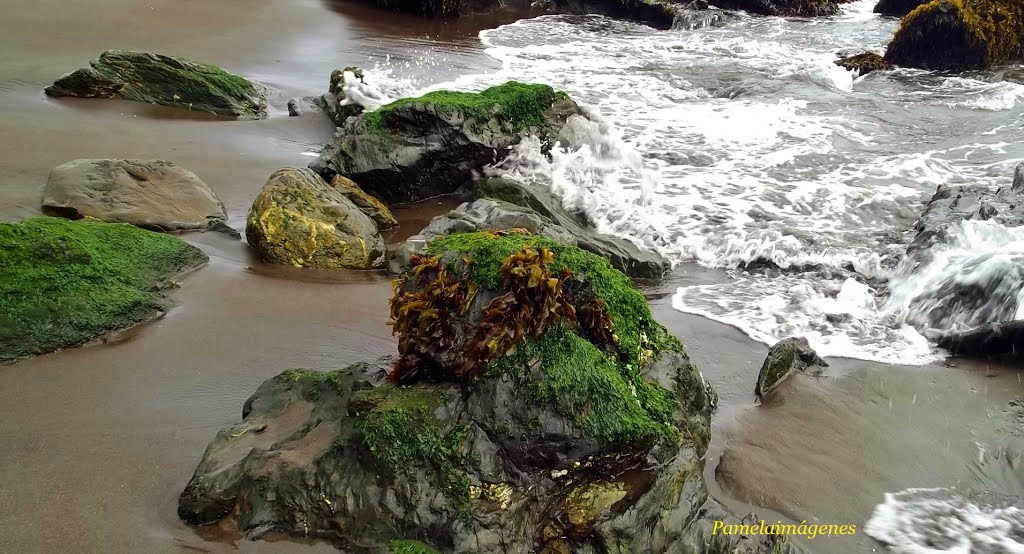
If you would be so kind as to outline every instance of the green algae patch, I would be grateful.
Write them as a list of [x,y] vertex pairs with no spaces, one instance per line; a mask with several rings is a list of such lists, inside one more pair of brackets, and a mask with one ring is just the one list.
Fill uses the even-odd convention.
[[196,62],[180,57],[135,52],[117,51],[105,51],[92,66],[98,71],[118,78],[136,77],[144,82],[152,84],[162,84],[172,88],[181,98],[181,102],[204,101],[213,96],[223,95],[241,97],[258,93],[252,81],[214,65]]
[[457,517],[465,517],[469,510],[469,457],[464,446],[467,430],[465,426],[448,422],[434,414],[446,401],[445,391],[428,386],[400,387],[384,385],[378,388],[355,392],[349,404],[349,413],[357,417],[355,425],[367,450],[396,476],[414,479],[414,472],[418,470],[423,472],[432,485],[442,492],[451,504]]
[[129,225],[39,217],[16,223],[0,223],[0,361],[7,361],[83,344],[113,330],[122,329],[152,318],[168,307],[170,301],[160,293],[174,276],[201,266],[208,259],[201,251],[175,237],[148,231]]
[[515,131],[533,127],[542,127],[547,124],[544,113],[555,101],[568,97],[562,92],[556,92],[549,85],[520,83],[515,81],[510,81],[504,84],[492,87],[477,93],[442,90],[431,92],[419,97],[400,99],[365,114],[363,122],[367,130],[386,134],[385,128],[398,109],[413,104],[431,104],[438,113],[448,114],[461,113],[465,119],[483,123],[493,118],[509,126]]
[[393,540],[389,542],[389,546],[391,554],[441,554],[440,551],[418,540],[401,539],[397,540]]

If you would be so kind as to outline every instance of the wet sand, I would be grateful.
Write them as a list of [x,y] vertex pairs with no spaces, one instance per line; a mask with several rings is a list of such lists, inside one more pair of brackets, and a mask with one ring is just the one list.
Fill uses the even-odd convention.
[[[389,278],[377,273],[324,274],[269,267],[255,261],[243,243],[218,234],[184,236],[212,256],[210,265],[184,279],[175,296],[181,305],[164,318],[126,335],[122,342],[66,351],[0,367],[0,506],[0,552],[332,551],[328,546],[287,542],[210,542],[180,522],[175,514],[177,497],[216,430],[239,419],[242,403],[266,379],[288,368],[333,369],[395,351],[386,320]],[[496,67],[476,39],[477,30],[509,20],[508,14],[440,23],[373,12],[360,5],[321,0],[192,2],[107,0],[78,3],[44,0],[7,9],[0,23],[0,174],[0,220],[37,215],[41,191],[50,168],[73,159],[92,157],[164,158],[194,171],[216,190],[227,206],[231,225],[241,230],[250,203],[271,172],[286,165],[307,165],[306,151],[320,147],[334,127],[320,116],[287,117],[283,110],[288,97],[323,93],[331,69],[389,58],[423,84]],[[656,316],[685,341],[692,358],[718,390],[722,402],[715,419],[707,476],[714,494],[737,511],[757,510],[763,517],[863,523],[883,491],[948,483],[964,477],[977,441],[994,440],[1005,401],[1024,392],[1016,371],[942,367],[900,368],[837,359],[825,379],[794,378],[782,388],[784,402],[754,408],[752,389],[767,348],[732,328],[671,310],[670,295],[680,283],[720,281],[723,273],[687,266],[649,293]],[[127,102],[46,98],[41,88],[109,48],[148,49],[217,63],[274,87],[272,119],[253,122],[218,121],[176,110]],[[432,215],[451,207],[451,200],[439,199],[395,212],[404,226],[387,238],[391,244],[419,230]],[[814,541],[813,551],[851,552],[875,546],[861,533],[850,542]],[[722,485],[714,480],[722,456]]]

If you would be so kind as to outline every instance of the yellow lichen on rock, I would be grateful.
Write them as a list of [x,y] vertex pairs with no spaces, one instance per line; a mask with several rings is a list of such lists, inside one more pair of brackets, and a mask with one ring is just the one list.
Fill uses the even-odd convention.
[[615,482],[595,482],[578,488],[569,493],[565,500],[565,512],[568,519],[578,532],[582,532],[589,528],[606,510],[626,496],[626,491],[623,483]]

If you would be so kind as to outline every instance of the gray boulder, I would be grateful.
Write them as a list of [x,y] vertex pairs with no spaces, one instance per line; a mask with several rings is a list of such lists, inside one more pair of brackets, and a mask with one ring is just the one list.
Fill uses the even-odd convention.
[[383,267],[385,260],[385,246],[375,223],[343,194],[323,181],[317,174],[308,169],[284,168],[274,173],[257,196],[247,216],[246,237],[250,245],[257,250],[264,261],[277,264],[320,269],[369,269]]
[[56,97],[69,96],[88,98],[116,98],[177,107],[240,119],[262,119],[267,117],[266,89],[261,85],[212,65],[198,63],[176,57],[150,53],[111,50],[103,53],[87,67],[66,74],[45,89],[46,94]]
[[797,371],[803,372],[812,367],[823,368],[829,366],[809,345],[808,341],[802,337],[792,337],[780,341],[771,347],[759,373],[755,390],[755,395],[759,398],[765,397],[793,373]]
[[42,209],[45,214],[74,218],[91,217],[107,222],[126,223],[153,230],[170,231],[205,230],[223,224],[227,218],[224,205],[213,191],[195,174],[170,162],[158,160],[80,159],[60,165],[51,171],[43,194]]
[[366,191],[388,204],[414,201],[453,192],[471,183],[474,173],[505,158],[512,147],[528,134],[536,135],[547,145],[553,144],[568,117],[580,113],[579,107],[567,96],[544,85],[509,82],[477,93],[435,91],[418,98],[406,98],[346,120],[339,133],[310,166],[328,180],[339,174],[354,180]]

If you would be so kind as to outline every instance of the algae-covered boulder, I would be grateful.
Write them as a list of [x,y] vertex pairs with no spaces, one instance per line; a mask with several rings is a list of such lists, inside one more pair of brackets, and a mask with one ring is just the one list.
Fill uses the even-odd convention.
[[846,69],[857,72],[859,77],[877,70],[885,70],[893,68],[890,64],[886,63],[881,55],[873,52],[862,52],[860,53],[843,56],[836,60],[835,64]]
[[376,198],[362,190],[355,182],[339,175],[333,178],[330,185],[348,199],[375,222],[379,230],[386,230],[398,226],[398,222],[388,208]]
[[781,538],[712,535],[712,520],[737,521],[708,497],[702,470],[716,394],[689,361],[682,345],[653,319],[643,296],[603,259],[579,249],[527,234],[482,232],[441,236],[396,283],[390,309],[399,343],[398,357],[327,373],[293,370],[267,381],[246,404],[241,422],[218,433],[179,500],[179,516],[192,523],[218,525],[252,537],[268,530],[327,540],[352,553],[385,552],[398,546],[458,553],[599,552],[789,552]]
[[544,85],[509,82],[477,93],[436,91],[417,98],[405,98],[346,120],[340,133],[310,166],[329,180],[339,174],[352,179],[368,192],[388,204],[413,201],[452,192],[470,183],[475,172],[504,158],[513,146],[528,134],[537,135],[546,146],[552,144],[569,116],[580,113],[577,105],[564,94]]
[[51,171],[44,192],[42,207],[45,214],[74,218],[89,217],[108,222],[127,223],[149,229],[168,231],[205,230],[225,222],[227,218],[225,207],[215,193],[195,174],[170,162],[157,160],[81,159],[60,165]]
[[140,52],[110,50],[103,53],[87,67],[66,74],[45,89],[46,94],[57,97],[61,96],[117,98],[177,107],[240,119],[261,119],[267,116],[266,90],[263,86],[214,66],[165,55]]
[[80,345],[103,335],[154,318],[169,307],[171,301],[162,293],[176,276],[201,266],[208,260],[201,251],[179,239],[124,224],[109,224],[91,220],[72,221],[59,218],[39,217],[16,223],[0,223],[0,362]]
[[771,347],[759,373],[755,390],[755,395],[759,398],[766,396],[792,374],[797,371],[803,372],[812,367],[823,368],[829,366],[810,346],[807,340],[802,337],[791,337],[780,341]]
[[284,168],[274,173],[257,196],[247,216],[246,237],[249,244],[258,251],[264,261],[277,264],[320,269],[369,269],[383,266],[385,259],[385,246],[374,221],[343,194],[325,182],[319,175],[308,169]]
[[932,0],[879,0],[873,9],[874,13],[885,15],[903,17],[921,5],[929,2]]
[[904,18],[887,49],[885,59],[887,63],[899,66],[935,70],[962,71],[974,69],[983,69],[1021,57],[1024,52],[1024,3],[1017,0],[934,0],[915,9]]

